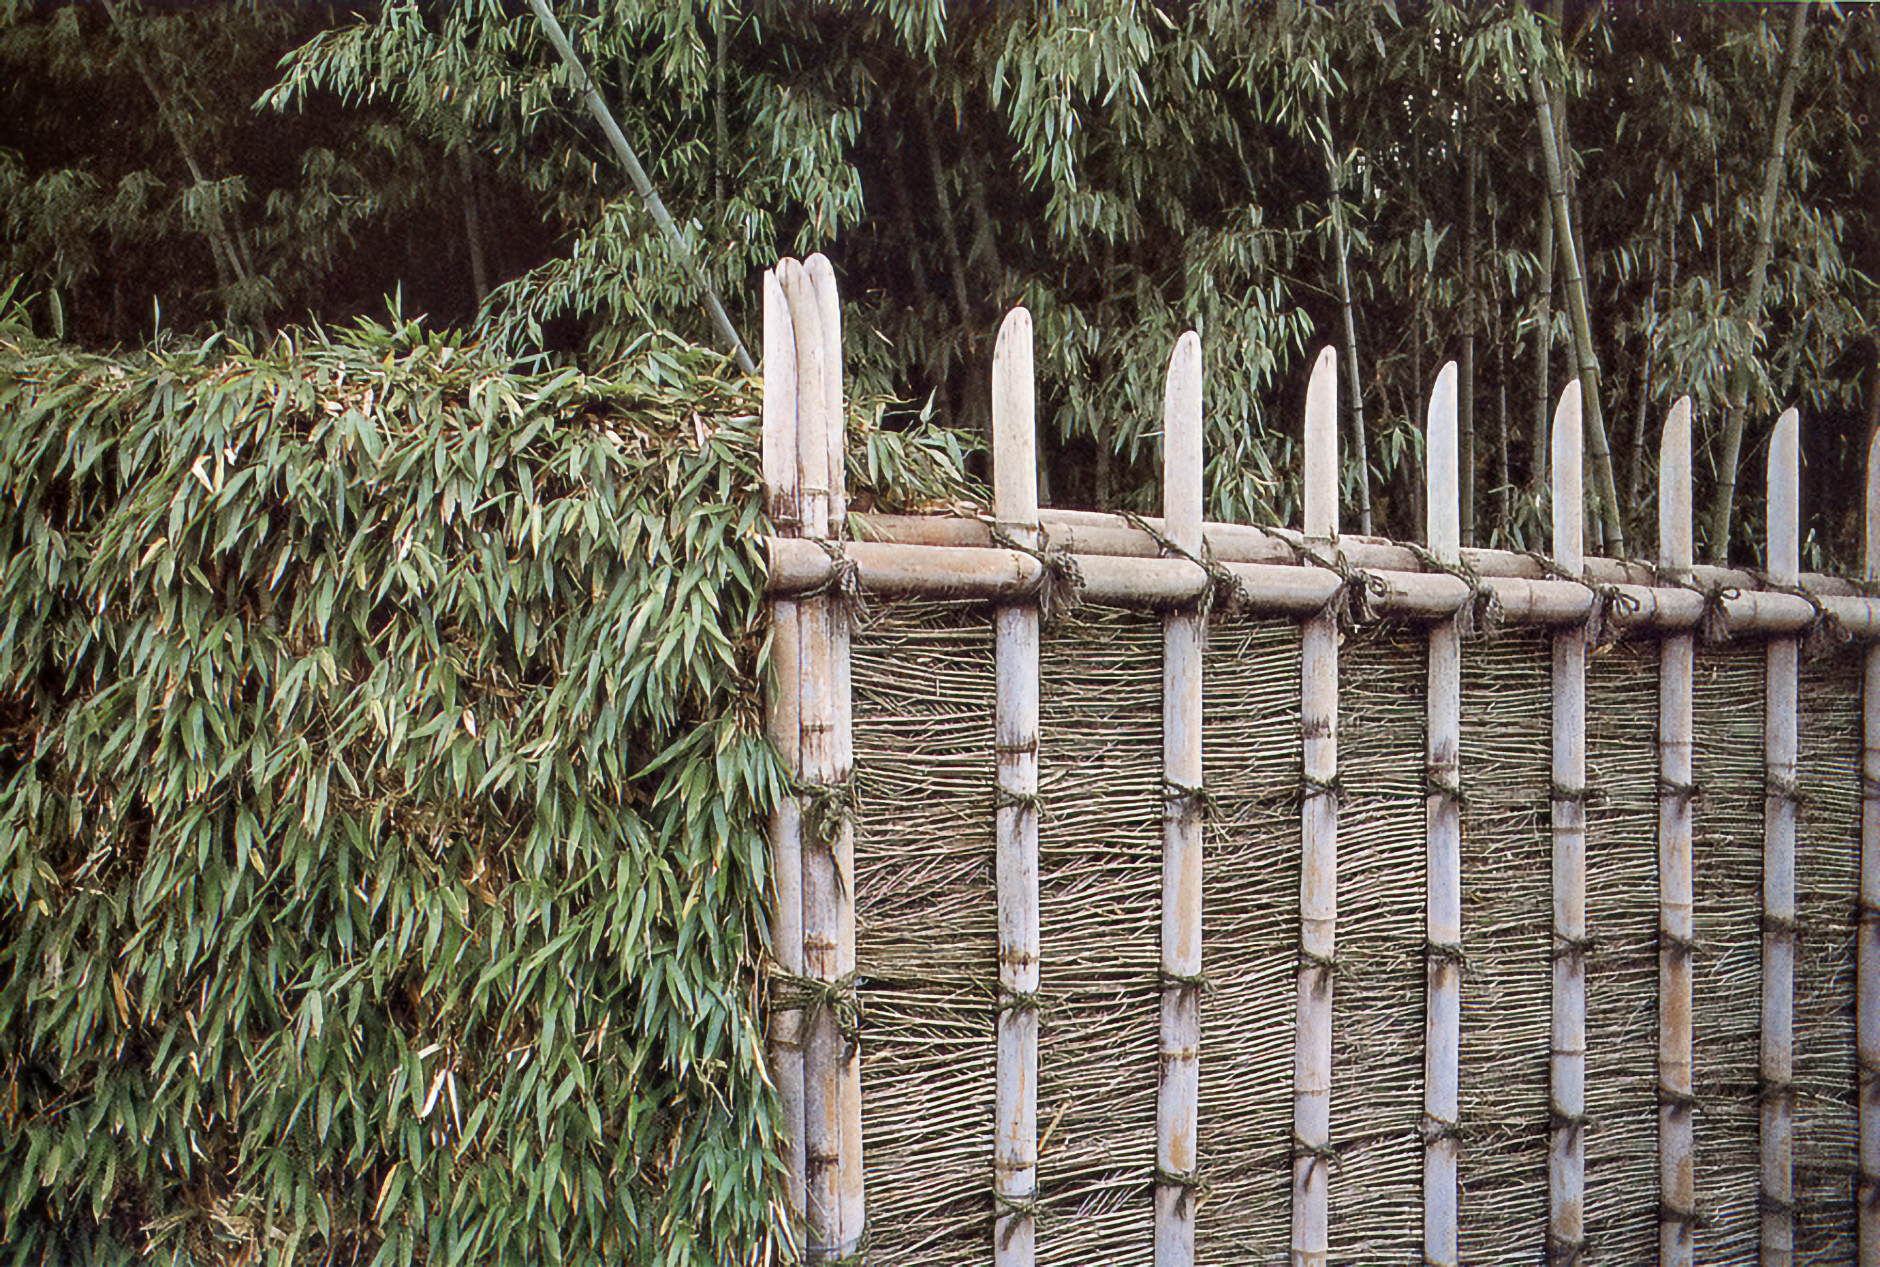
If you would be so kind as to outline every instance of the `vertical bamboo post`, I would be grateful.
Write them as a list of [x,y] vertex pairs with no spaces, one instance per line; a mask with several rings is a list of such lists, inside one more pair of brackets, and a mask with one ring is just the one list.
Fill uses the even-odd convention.
[[[838,869],[842,833],[846,831],[835,746],[836,685],[832,679],[831,631],[835,618],[832,600],[826,596],[803,603],[800,614],[801,761],[803,782],[820,802],[806,805],[802,875],[803,900],[802,933],[804,976],[830,995],[809,1010],[804,1027],[806,1250],[810,1262],[846,1257],[850,1247],[842,1221],[842,1111],[841,1070],[845,1042],[840,1005],[840,909],[847,884]],[[820,311],[813,280],[800,262],[785,259],[779,271],[790,309],[798,359],[798,460],[804,537],[827,538],[830,520],[825,351]]]
[[[1424,1222],[1424,1258],[1429,1267],[1455,1267],[1458,1263],[1458,1206],[1460,1009],[1462,963],[1460,750],[1460,634],[1454,618],[1431,625],[1428,651],[1426,840],[1427,844]],[[1457,365],[1450,361],[1440,370],[1428,407],[1426,455],[1429,552],[1442,563],[1460,563],[1460,517]]]
[[[1585,625],[1559,631],[1553,638],[1552,879],[1553,905],[1553,995],[1550,1064],[1551,1126],[1549,1161],[1550,1208],[1547,1252],[1549,1263],[1577,1264],[1583,1243],[1585,1006],[1585,675],[1588,629]],[[1584,568],[1581,397],[1577,379],[1563,390],[1553,418],[1552,528],[1554,559],[1563,573],[1578,576]]]
[[[1328,1212],[1333,972],[1336,946],[1337,764],[1337,613],[1329,608],[1305,621],[1302,633],[1302,689],[1301,726],[1303,747],[1301,917],[1294,1075],[1294,1144],[1292,1210],[1292,1256],[1295,1267],[1325,1267],[1329,1240]],[[1335,551],[1338,527],[1336,355],[1329,346],[1320,353],[1309,380],[1304,436],[1304,530],[1307,540],[1328,553]]]
[[[1692,989],[1692,945],[1694,936],[1692,826],[1694,753],[1693,720],[1694,637],[1689,633],[1667,634],[1661,641],[1659,721],[1659,1049],[1660,1267],[1693,1267],[1695,1255],[1694,1099]],[[1691,445],[1691,400],[1683,396],[1673,405],[1663,432],[1659,473],[1659,564],[1672,577],[1688,577],[1693,564]]]
[[[1157,1106],[1157,1170],[1154,1262],[1160,1267],[1192,1267],[1195,1257],[1202,912],[1203,825],[1202,692],[1206,616],[1197,609],[1165,616],[1163,703],[1164,795],[1161,944],[1160,1075]],[[1191,331],[1180,338],[1170,360],[1165,394],[1163,509],[1166,533],[1176,547],[1198,557],[1202,551],[1202,360],[1199,336]]]
[[[1858,1017],[1857,1061],[1860,1151],[1857,1196],[1859,1231],[1859,1261],[1862,1267],[1880,1267],[1880,643],[1866,650],[1863,708],[1862,825],[1857,963]],[[1866,483],[1864,575],[1870,585],[1880,581],[1880,434],[1876,434],[1869,446]]]
[[[828,259],[818,252],[803,262],[815,294],[822,339],[823,410],[828,490],[827,537],[838,541],[846,535],[846,436],[840,303],[834,270]],[[838,1091],[840,1130],[839,1216],[844,1245],[860,1243],[866,1225],[861,1114],[860,1044],[846,1038],[839,1048]],[[853,771],[852,711],[850,693],[850,631],[847,610],[831,597],[824,599],[828,622],[830,751],[829,782],[836,787],[849,787]],[[857,968],[854,891],[849,881],[855,876],[853,826],[844,814],[832,846],[836,879],[836,980],[852,981]]]
[[[795,342],[788,305],[774,269],[764,272],[764,384],[762,457],[767,513],[779,535],[794,535],[800,518],[798,499]],[[801,805],[795,794],[785,792],[772,814],[770,828],[773,904],[771,915],[772,952],[785,978],[802,978],[802,894]],[[804,1215],[804,1084],[800,1006],[775,1006],[771,1019],[771,1061],[783,1116],[787,1190],[792,1212],[799,1223]],[[772,602],[771,695],[767,730],[790,776],[800,776],[799,604],[794,599]],[[785,997],[798,991],[792,984],[779,993]]]
[[[1793,983],[1795,932],[1795,855],[1799,638],[1779,636],[1766,642],[1765,719],[1765,833],[1763,866],[1762,1009],[1759,1071],[1761,1082],[1761,1261],[1764,1267],[1785,1267],[1793,1261]],[[1771,439],[1767,469],[1767,570],[1778,583],[1795,584],[1799,578],[1799,415],[1791,408],[1780,417]]]
[[[994,1260],[998,1267],[1029,1267],[1034,1262],[1037,1183],[1036,1095],[1039,1027],[1036,999],[1040,984],[1038,824],[1038,747],[1040,612],[1034,602],[1001,605],[995,623],[997,690],[995,737],[997,771],[996,848],[1000,997],[997,1017]],[[1001,528],[1028,549],[1039,545],[1032,322],[1022,306],[1007,314],[995,346],[993,372],[994,516]]]

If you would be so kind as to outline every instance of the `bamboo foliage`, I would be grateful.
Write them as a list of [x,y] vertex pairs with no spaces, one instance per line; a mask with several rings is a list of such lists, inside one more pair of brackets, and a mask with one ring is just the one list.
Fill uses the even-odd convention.
[[[1458,1262],[1458,1159],[1461,1141],[1459,1084],[1462,966],[1461,785],[1460,747],[1461,645],[1457,621],[1453,618],[1431,624],[1429,634],[1427,704],[1427,862],[1426,921],[1427,1001],[1425,1067],[1424,1258],[1431,1267],[1455,1267]],[[1457,367],[1452,361],[1440,370],[1429,404],[1427,454],[1428,549],[1439,562],[1454,565],[1461,559]]]
[[[1795,849],[1798,755],[1799,638],[1779,636],[1765,643],[1765,764],[1762,967],[1762,1007],[1759,1067],[1761,1086],[1761,1247],[1764,1264],[1792,1262],[1794,1245],[1793,1122],[1793,1046],[1795,923]],[[1793,584],[1799,576],[1799,414],[1790,408],[1778,420],[1770,442],[1767,470],[1767,568],[1776,582]]]
[[[1586,1045],[1585,970],[1586,928],[1585,713],[1587,625],[1557,631],[1553,639],[1552,882],[1553,904],[1553,1006],[1550,1070],[1550,1110],[1548,1262],[1577,1263],[1584,1241],[1584,1088]],[[1568,576],[1583,572],[1584,546],[1580,383],[1568,383],[1554,413],[1552,443],[1552,524],[1555,567]]]
[[[1203,609],[1170,613],[1164,620],[1163,724],[1164,832],[1162,871],[1160,1050],[1162,1076],[1158,1090],[1155,1261],[1158,1267],[1191,1267],[1195,1260],[1195,1212],[1199,1201],[1197,1164],[1200,1034],[1203,832],[1202,678],[1207,616]],[[1178,341],[1169,365],[1164,406],[1164,514],[1167,535],[1175,548],[1197,557],[1202,553],[1202,362],[1199,336],[1189,331]]]
[[[1038,828],[1040,611],[1035,600],[1001,605],[994,622],[997,681],[995,756],[997,764],[996,853],[999,942],[999,991],[994,1157],[994,1261],[1001,1267],[1028,1267],[1034,1261],[1038,1174],[1037,1103],[1040,961]],[[1020,307],[1006,316],[995,348],[993,382],[995,516],[1002,530],[1027,549],[1038,549],[1035,399],[1030,314]]]
[[[1660,1267],[1691,1267],[1695,1260],[1696,1198],[1694,1142],[1694,1090],[1692,1012],[1692,961],[1694,930],[1692,831],[1694,788],[1693,680],[1695,638],[1689,633],[1674,633],[1661,640],[1659,680],[1659,1039],[1657,1072],[1659,1092]],[[1684,396],[1671,409],[1661,441],[1659,504],[1659,564],[1671,578],[1688,578],[1693,562],[1693,501],[1691,477],[1691,400]]]
[[[1329,1247],[1328,1171],[1333,1159],[1331,1139],[1332,1004],[1336,938],[1338,800],[1337,759],[1338,619],[1330,604],[1303,624],[1301,649],[1301,724],[1303,775],[1301,823],[1300,959],[1298,973],[1294,1069],[1294,1127],[1292,1253],[1297,1267],[1324,1267]],[[1328,347],[1318,356],[1308,385],[1304,454],[1304,533],[1310,547],[1335,553],[1338,533],[1336,354]]]

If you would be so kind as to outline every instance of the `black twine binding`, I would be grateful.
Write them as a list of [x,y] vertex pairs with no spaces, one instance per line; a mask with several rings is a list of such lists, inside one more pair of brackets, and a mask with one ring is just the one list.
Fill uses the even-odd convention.
[[1178,1213],[1186,1213],[1191,1204],[1196,1209],[1211,1196],[1212,1184],[1197,1171],[1183,1173],[1170,1171],[1157,1166],[1154,1171],[1155,1182],[1159,1186],[1173,1187],[1180,1190],[1177,1198],[1176,1207]]
[[1426,1113],[1420,1132],[1421,1139],[1425,1146],[1431,1146],[1439,1142],[1451,1140],[1461,1142],[1466,1138],[1464,1130],[1459,1122],[1444,1120]]
[[1703,799],[1706,793],[1702,786],[1694,782],[1680,782],[1660,775],[1657,780],[1657,792],[1661,799],[1680,801],[1686,804]]
[[1686,570],[1668,568],[1654,563],[1649,566],[1657,582],[1694,592],[1703,598],[1704,604],[1700,624],[1703,641],[1709,646],[1729,642],[1732,636],[1727,617],[1726,603],[1741,596],[1740,588],[1719,583],[1701,584]]
[[1803,636],[1803,655],[1809,659],[1815,659],[1850,642],[1851,635],[1844,625],[1822,602],[1820,598],[1799,583],[1787,582],[1766,573],[1752,570],[1751,574],[1763,589],[1787,594],[1805,599],[1815,614]]
[[1343,804],[1344,792],[1342,785],[1336,776],[1328,780],[1318,779],[1301,772],[1301,796],[1302,802],[1318,796],[1330,796],[1335,804]]
[[1800,807],[1806,804],[1806,798],[1795,779],[1770,773],[1765,775],[1764,788],[1766,798],[1785,802]]
[[813,597],[825,594],[835,598],[837,607],[846,616],[851,632],[866,629],[870,614],[861,581],[859,565],[847,555],[843,542],[817,538],[816,543],[831,560],[831,574],[822,584],[806,592],[802,597]]
[[1295,1134],[1292,1141],[1291,1157],[1295,1162],[1303,1158],[1308,1160],[1306,1175],[1308,1179],[1314,1170],[1322,1166],[1329,1168],[1339,1163],[1338,1154],[1330,1144],[1312,1144]]
[[992,1193],[995,1207],[992,1217],[995,1225],[1003,1224],[1000,1239],[1001,1249],[1007,1249],[1022,1220],[1031,1220],[1036,1226],[1042,1209],[1040,1194],[1036,1188],[1023,1196],[1009,1196],[998,1191],[995,1187]]
[[803,1011],[806,1023],[826,1012],[835,1017],[838,1033],[851,1045],[859,1039],[862,1007],[857,985],[859,976],[854,970],[832,981],[795,974],[773,967],[768,974],[773,986],[771,1005],[773,1012]]
[[1687,1091],[1680,1091],[1659,1083],[1656,1087],[1657,1098],[1660,1105],[1678,1113],[1692,1113],[1701,1109],[1701,1102],[1695,1094]]
[[1155,541],[1163,556],[1183,559],[1202,568],[1208,579],[1208,586],[1198,598],[1196,613],[1204,622],[1217,607],[1228,616],[1236,615],[1252,603],[1252,595],[1238,576],[1214,558],[1211,548],[1204,536],[1199,554],[1184,548],[1141,516],[1125,510],[1121,515],[1129,524]]
[[1461,787],[1459,780],[1451,781],[1444,778],[1443,772],[1434,767],[1426,767],[1424,773],[1424,793],[1426,797],[1432,796],[1441,797],[1459,809],[1465,809],[1468,804],[1468,797]]
[[1586,785],[1574,789],[1555,781],[1550,781],[1550,800],[1580,805],[1586,808],[1596,808],[1604,806],[1608,800],[1608,796],[1604,789]]
[[1605,646],[1610,640],[1613,612],[1636,614],[1641,606],[1638,600],[1616,585],[1593,582],[1564,568],[1558,561],[1539,551],[1525,550],[1524,554],[1536,563],[1546,578],[1574,583],[1590,591],[1593,597],[1585,625],[1589,644],[1595,648]]
[[1688,961],[1696,952],[1696,943],[1694,939],[1688,939],[1661,928],[1658,935],[1661,948],[1675,961]]
[[1596,939],[1590,936],[1573,938],[1555,932],[1554,939],[1553,958],[1556,962],[1577,956],[1582,960],[1596,947]]
[[1321,955],[1308,950],[1301,946],[1298,951],[1301,972],[1314,972],[1313,993],[1323,993],[1335,977],[1342,975],[1342,968],[1335,956]]
[[1408,547],[1424,570],[1449,574],[1461,580],[1469,587],[1471,597],[1456,610],[1455,619],[1458,635],[1467,638],[1480,633],[1492,640],[1499,628],[1503,614],[1503,606],[1496,592],[1465,559],[1449,563],[1419,545],[1409,542]]
[[1454,965],[1461,968],[1466,966],[1464,947],[1459,943],[1447,943],[1429,939],[1425,942],[1425,955],[1427,961]]
[[1047,1013],[1048,1008],[1043,995],[1035,991],[1030,992],[1017,990],[1001,983],[998,987],[998,998],[995,1011],[999,1016],[1009,1012],[1029,1012],[1042,1017]]
[[1213,816],[1218,805],[1212,795],[1202,786],[1187,786],[1165,777],[1162,786],[1162,792],[1165,805],[1172,804],[1177,807],[1173,818],[1166,820],[1184,823],[1196,821],[1205,821]]
[[1043,796],[1037,792],[1030,793],[1013,791],[1002,786],[995,786],[994,806],[995,810],[1013,808],[1030,811],[1042,818],[1044,810]]
[[1041,565],[1042,571],[1035,591],[1043,624],[1050,625],[1079,605],[1085,582],[1079,566],[1068,547],[1051,547],[1048,534],[1041,527],[1038,531],[1039,545],[1034,547],[1024,543],[998,523],[987,521],[990,538],[997,545],[1031,557]]
[[1340,577],[1341,584],[1317,615],[1334,615],[1341,626],[1347,628],[1375,623],[1378,618],[1375,600],[1385,599],[1390,592],[1388,584],[1382,577],[1351,565],[1333,541],[1331,559],[1322,555],[1305,539],[1288,535],[1280,537],[1292,550],[1298,563],[1320,567]]
[[1658,1215],[1660,1224],[1670,1224],[1678,1227],[1682,1236],[1688,1237],[1693,1230],[1701,1230],[1711,1226],[1709,1217],[1695,1208],[1683,1209],[1661,1200]]

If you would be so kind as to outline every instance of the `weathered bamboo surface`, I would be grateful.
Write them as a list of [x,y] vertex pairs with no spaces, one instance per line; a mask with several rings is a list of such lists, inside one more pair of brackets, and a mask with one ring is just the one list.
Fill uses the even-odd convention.
[[[1427,683],[1426,912],[1426,1033],[1424,1067],[1424,1261],[1432,1267],[1455,1267],[1458,1262],[1458,1206],[1457,1167],[1461,1141],[1459,1089],[1463,949],[1461,848],[1462,810],[1460,735],[1461,679],[1461,639],[1456,618],[1433,623],[1429,631]],[[1427,492],[1429,549],[1437,560],[1454,565],[1460,558],[1460,536],[1457,416],[1457,366],[1451,361],[1440,370],[1429,407],[1427,434]]]
[[[997,768],[996,859],[999,918],[999,989],[994,1156],[994,1262],[1001,1267],[1029,1267],[1035,1259],[1037,1184],[1037,1101],[1040,965],[1038,825],[1039,747],[1039,609],[1033,601],[1000,606],[995,617],[997,688],[994,753]],[[1036,549],[1038,539],[1032,332],[1030,314],[1020,307],[1007,316],[995,350],[993,392],[995,514],[1003,531],[1024,546]]]
[[[1686,633],[1667,635],[1660,644],[1658,744],[1659,752],[1658,882],[1660,909],[1658,926],[1659,996],[1657,1085],[1659,1148],[1659,1267],[1693,1267],[1699,1216],[1695,1181],[1694,1130],[1697,1105],[1692,1066],[1692,956],[1694,952],[1692,826],[1695,795],[1693,712],[1694,637]],[[1659,506],[1659,563],[1673,578],[1687,575],[1693,563],[1691,456],[1691,401],[1685,396],[1673,406],[1661,440]]]
[[[1292,1255],[1295,1267],[1325,1267],[1329,1250],[1329,1177],[1335,1157],[1331,1136],[1333,980],[1336,957],[1338,809],[1338,615],[1328,607],[1305,621],[1301,646],[1301,732],[1302,742],[1300,932],[1294,1070]],[[1304,526],[1308,545],[1331,558],[1338,540],[1335,355],[1329,347],[1320,353],[1308,387],[1305,441]]]
[[[1861,783],[1861,849],[1859,869],[1858,942],[1858,1089],[1859,1137],[1857,1193],[1860,1267],[1880,1267],[1880,646],[1865,651]],[[1869,585],[1880,581],[1880,434],[1871,439],[1867,456],[1864,573]]]

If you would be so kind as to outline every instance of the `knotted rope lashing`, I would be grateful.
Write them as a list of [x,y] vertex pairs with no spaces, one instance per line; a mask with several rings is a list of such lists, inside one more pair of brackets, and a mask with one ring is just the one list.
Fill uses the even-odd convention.
[[1177,973],[1164,967],[1158,969],[1158,979],[1163,988],[1170,988],[1180,991],[1195,991],[1205,998],[1213,995],[1217,988],[1213,980],[1204,973],[1189,975]]
[[1341,585],[1327,601],[1320,614],[1333,613],[1343,627],[1353,627],[1375,623],[1379,619],[1377,604],[1389,595],[1389,585],[1382,577],[1350,564],[1335,547],[1332,559],[1321,556],[1307,541],[1284,535],[1283,539],[1292,550],[1297,562],[1323,568],[1340,577]]
[[1208,586],[1199,597],[1195,613],[1205,622],[1217,607],[1228,616],[1236,615],[1251,603],[1251,595],[1239,577],[1214,558],[1210,547],[1204,537],[1199,554],[1182,547],[1139,515],[1125,510],[1121,515],[1129,524],[1155,541],[1163,556],[1183,559],[1201,568],[1208,577]]
[[1043,1208],[1038,1190],[1034,1187],[1030,1192],[1023,1195],[1009,1195],[999,1192],[995,1186],[993,1196],[995,1208],[992,1216],[995,1226],[999,1228],[1000,1247],[1009,1250],[1011,1239],[1016,1233],[1022,1220],[1031,1220],[1035,1226],[1040,1220]]
[[1337,1151],[1329,1144],[1312,1144],[1296,1134],[1293,1136],[1291,1155],[1295,1162],[1301,1159],[1307,1159],[1306,1176],[1309,1178],[1313,1171],[1321,1167],[1329,1168],[1338,1163]]
[[1707,585],[1699,584],[1688,572],[1667,568],[1657,564],[1650,564],[1651,571],[1658,582],[1691,591],[1703,597],[1704,605],[1700,625],[1701,636],[1707,645],[1716,645],[1728,642],[1732,637],[1727,618],[1726,602],[1741,596],[1741,590],[1737,587],[1715,583]]
[[1206,820],[1212,817],[1216,809],[1216,803],[1212,795],[1202,786],[1187,786],[1165,777],[1162,784],[1162,794],[1166,806],[1174,806],[1174,813],[1171,817],[1165,807],[1165,820],[1186,823]]
[[824,582],[803,594],[804,598],[828,595],[835,599],[837,606],[845,616],[852,631],[866,629],[870,614],[861,581],[859,565],[847,555],[843,542],[817,538],[816,543],[832,561],[830,575]]
[[768,974],[772,985],[771,1006],[773,1012],[803,1011],[806,1022],[826,1013],[834,1017],[839,1035],[851,1046],[859,1040],[862,1009],[858,988],[859,976],[854,970],[832,980],[804,976],[773,967]]
[[791,792],[802,800],[802,828],[807,839],[813,840],[829,853],[835,871],[835,878],[840,893],[847,895],[847,878],[842,871],[839,852],[844,830],[851,823],[858,804],[853,776],[831,783],[811,783],[798,780],[792,783]]
[[1211,1195],[1212,1185],[1197,1171],[1184,1173],[1169,1171],[1157,1166],[1154,1172],[1156,1185],[1173,1187],[1180,1190],[1177,1199],[1177,1213],[1185,1213],[1191,1203],[1196,1209]]
[[995,522],[986,521],[991,540],[997,545],[1037,560],[1042,569],[1036,590],[1042,623],[1050,625],[1079,605],[1085,582],[1077,561],[1067,547],[1050,545],[1048,533],[1041,527],[1038,531],[1039,545],[1035,547],[1021,541],[1003,526]]
[[1812,660],[1839,648],[1850,641],[1851,635],[1841,621],[1821,602],[1820,598],[1802,585],[1784,581],[1762,572],[1751,572],[1764,589],[1803,598],[1813,610],[1813,617],[1802,639],[1804,656]]
[[1594,647],[1601,647],[1609,643],[1614,611],[1633,615],[1641,609],[1638,600],[1618,586],[1590,581],[1565,569],[1558,561],[1538,551],[1529,550],[1522,552],[1537,564],[1547,578],[1577,584],[1590,591],[1593,597],[1586,623],[1588,644]]
[[1497,593],[1466,560],[1445,561],[1417,544],[1410,543],[1408,547],[1426,571],[1445,573],[1461,580],[1469,587],[1471,597],[1458,608],[1455,616],[1456,628],[1460,637],[1474,637],[1478,632],[1492,639],[1499,628],[1503,614],[1503,607]]

